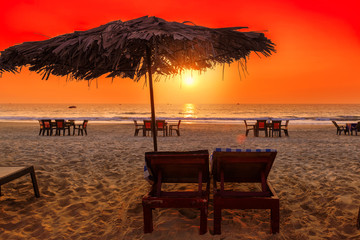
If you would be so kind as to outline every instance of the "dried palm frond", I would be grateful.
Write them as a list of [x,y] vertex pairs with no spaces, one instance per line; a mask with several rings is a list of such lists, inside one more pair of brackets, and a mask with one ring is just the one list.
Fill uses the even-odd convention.
[[[91,80],[105,74],[109,77],[127,77],[138,81],[146,72],[147,65],[145,60],[147,47],[151,50],[152,72],[159,76],[177,74],[186,69],[203,71],[216,65],[234,62],[247,59],[252,51],[269,57],[275,51],[274,44],[260,32],[240,32],[246,27],[216,28],[211,28],[175,22],[168,22],[160,18],[144,16],[140,18],[123,22],[119,20],[85,31],[77,31],[73,33],[61,35],[44,41],[28,42],[10,47],[1,52],[0,61],[0,72],[17,72],[21,66],[28,66],[31,71],[41,73],[46,80],[50,74],[61,76],[69,76],[70,78]],[[243,70],[246,61],[240,64]]]

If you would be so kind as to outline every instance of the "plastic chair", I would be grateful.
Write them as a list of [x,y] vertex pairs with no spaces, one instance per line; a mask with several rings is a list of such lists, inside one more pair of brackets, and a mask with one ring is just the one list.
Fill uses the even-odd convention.
[[173,124],[169,125],[169,135],[172,136],[172,132],[175,131],[177,134],[177,136],[180,136],[180,126],[181,120],[179,120],[177,124]]
[[345,132],[343,133],[345,134],[350,131],[350,129],[346,129],[345,126],[340,126],[334,121],[331,122],[335,125],[336,129],[337,127],[337,131],[336,133],[337,135],[341,135],[341,132]]
[[357,136],[357,132],[360,132],[360,122],[359,122],[354,126],[352,126],[350,132],[351,130],[351,135],[353,135],[353,130]]
[[285,136],[289,136],[288,132],[288,128],[289,120],[286,120],[286,121],[285,125],[281,125],[281,129],[283,132],[284,130]]
[[45,131],[44,128],[43,120],[38,120],[39,122],[40,127],[39,134],[40,135]]
[[156,132],[162,132],[163,136],[167,136],[168,135],[167,130],[167,125],[165,121],[166,120],[156,120]]
[[255,136],[258,137],[259,137],[259,133],[260,131],[264,131],[265,132],[265,136],[268,137],[268,133],[267,122],[266,120],[257,120],[256,124],[255,125],[255,134],[256,132]]
[[60,120],[55,120],[56,126],[56,134],[54,135],[58,136],[56,135],[60,136],[61,135],[61,131],[63,131],[63,136],[65,136],[65,132],[66,128],[68,131],[68,135],[70,135],[70,125],[66,125],[65,122],[66,121],[62,119]]
[[277,121],[279,120],[275,120],[271,122],[271,128],[270,126],[271,135],[273,138],[274,134],[280,137],[281,137],[281,123],[282,121],[281,120]]
[[152,122],[151,120],[143,120],[144,124],[143,132],[143,136],[147,136],[151,135],[152,137],[152,130],[151,126]]
[[254,131],[254,136],[255,134],[255,124],[252,125],[248,124],[247,123],[245,119],[244,121],[246,130],[246,134],[244,135],[248,136],[249,131],[252,131],[250,130]]
[[51,136],[53,132],[53,127],[50,119],[44,119],[46,120],[42,120],[44,129],[43,130],[42,134],[43,136],[46,130],[47,136],[51,135],[49,136]]
[[134,121],[135,129],[134,136],[138,136],[139,131],[144,129],[144,125],[142,124],[138,124],[136,120],[132,120]]
[[83,136],[84,131],[86,136],[87,134],[87,128],[88,120],[84,120],[82,124],[79,124],[77,127],[75,124],[73,131],[73,135],[75,134],[75,130],[78,129],[78,135],[80,135],[80,131],[82,136]]

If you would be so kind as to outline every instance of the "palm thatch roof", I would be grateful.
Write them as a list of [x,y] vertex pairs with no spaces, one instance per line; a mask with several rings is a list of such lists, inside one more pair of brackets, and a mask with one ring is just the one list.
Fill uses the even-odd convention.
[[29,66],[29,70],[41,73],[46,80],[50,74],[61,76],[70,76],[70,78],[91,80],[105,74],[109,77],[128,77],[137,81],[147,72],[146,55],[146,50],[151,49],[152,72],[158,75],[169,75],[176,74],[185,69],[190,69],[202,71],[217,64],[230,63],[248,58],[251,51],[267,56],[275,52],[274,44],[260,32],[244,32],[239,30],[247,27],[215,28],[208,28],[187,23],[169,22],[159,18],[145,16],[140,18],[123,22],[119,20],[85,31],[77,31],[73,33],[61,35],[44,41],[28,42],[10,47],[1,52],[0,59],[0,72],[17,72],[21,66]]

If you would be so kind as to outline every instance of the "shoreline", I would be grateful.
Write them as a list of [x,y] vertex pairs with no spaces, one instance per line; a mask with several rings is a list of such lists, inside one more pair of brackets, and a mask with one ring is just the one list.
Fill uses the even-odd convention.
[[[244,121],[243,120],[237,121],[217,121],[219,122],[213,121],[195,121],[189,120],[189,121],[181,119],[181,124],[196,125],[198,124],[201,125],[244,125]],[[333,123],[329,120],[319,121],[312,121],[294,120],[290,120],[289,125],[307,125],[305,126],[314,125],[332,125],[333,127]],[[132,124],[133,126],[133,119],[126,121],[103,121],[89,120],[89,123],[94,124]],[[0,123],[27,123],[38,124],[38,120],[34,120],[0,120]],[[357,122],[358,120],[354,121],[349,120],[345,121],[335,121],[339,124],[343,124],[351,122]],[[254,123],[257,121],[255,120],[245,120],[249,123]],[[172,120],[166,120],[169,122],[174,123],[178,121],[179,120],[175,120],[171,119]],[[136,120],[141,123],[142,123],[142,119],[138,120],[139,119],[134,119]],[[81,122],[84,120],[74,120],[77,122]],[[285,122],[285,120],[281,121]],[[83,118],[86,119],[88,118]]]

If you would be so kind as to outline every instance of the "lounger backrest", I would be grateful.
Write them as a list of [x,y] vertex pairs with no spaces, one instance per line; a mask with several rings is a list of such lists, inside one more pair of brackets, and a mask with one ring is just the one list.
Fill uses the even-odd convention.
[[224,173],[224,182],[262,182],[262,173],[266,179],[269,173],[277,153],[276,150],[248,150],[238,150],[238,152],[226,152],[214,151],[212,158],[212,173],[216,181],[221,181],[221,169]]
[[201,172],[202,178],[202,182],[207,182],[209,179],[209,154],[207,150],[199,150],[201,151],[179,152],[149,152],[145,153],[145,159],[147,166],[150,170],[155,180],[158,179],[158,175],[161,171],[161,181],[164,183],[199,183],[199,172]]

